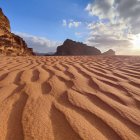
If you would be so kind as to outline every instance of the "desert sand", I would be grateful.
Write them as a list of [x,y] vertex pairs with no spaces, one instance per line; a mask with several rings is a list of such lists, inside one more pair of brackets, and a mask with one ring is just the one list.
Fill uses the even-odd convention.
[[90,57],[92,56],[50,57],[32,57],[0,57],[0,140],[140,140],[140,57],[136,57],[112,56],[108,57],[102,56],[98,56]]

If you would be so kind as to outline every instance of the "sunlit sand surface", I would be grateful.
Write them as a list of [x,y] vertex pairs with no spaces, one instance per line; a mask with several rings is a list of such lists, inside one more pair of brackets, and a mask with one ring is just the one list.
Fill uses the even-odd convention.
[[0,140],[140,140],[140,57],[134,57],[112,56],[108,57],[98,56],[93,57],[83,56],[78,56],[76,57],[0,57]]

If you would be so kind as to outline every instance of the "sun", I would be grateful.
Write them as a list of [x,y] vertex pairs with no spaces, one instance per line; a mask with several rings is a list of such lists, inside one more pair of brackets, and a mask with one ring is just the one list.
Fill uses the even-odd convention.
[[140,50],[140,35],[139,35],[135,37],[132,42],[133,46],[133,49],[138,50]]

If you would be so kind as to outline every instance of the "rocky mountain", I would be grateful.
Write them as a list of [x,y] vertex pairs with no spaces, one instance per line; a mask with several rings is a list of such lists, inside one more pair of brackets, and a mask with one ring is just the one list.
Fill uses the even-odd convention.
[[59,46],[58,45],[57,51],[55,55],[61,55],[59,56],[64,55],[100,55],[101,53],[101,51],[94,47],[88,46],[85,44],[78,42],[73,41],[69,39],[65,40],[67,41],[64,41],[63,45]]
[[4,55],[19,56],[34,55],[33,50],[30,48],[28,48],[26,42],[20,37],[12,33],[11,32],[10,23],[8,19],[4,14],[1,8],[0,9],[0,55]]
[[115,55],[115,51],[111,49],[107,51],[102,54],[103,55]]

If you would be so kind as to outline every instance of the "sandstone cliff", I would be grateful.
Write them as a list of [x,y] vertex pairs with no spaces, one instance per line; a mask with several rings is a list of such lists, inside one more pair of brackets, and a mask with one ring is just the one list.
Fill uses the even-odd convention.
[[8,19],[4,14],[1,8],[0,9],[0,55],[10,55],[15,56],[20,55],[18,56],[34,55],[33,50],[30,48],[28,48],[26,42],[20,37],[12,33],[11,32],[10,23]]
[[56,55],[100,55],[101,53],[101,51],[94,47],[88,46],[85,44],[78,42],[73,41],[69,39],[68,39],[62,44],[64,45],[58,46],[57,50]]

